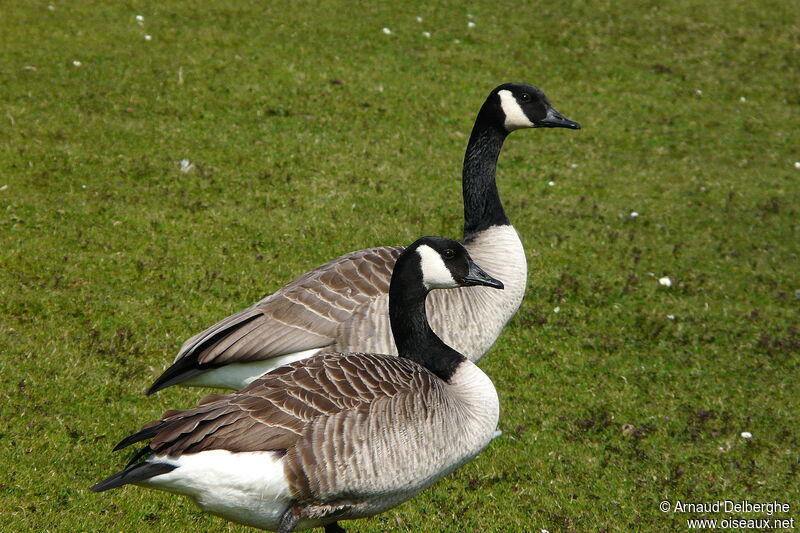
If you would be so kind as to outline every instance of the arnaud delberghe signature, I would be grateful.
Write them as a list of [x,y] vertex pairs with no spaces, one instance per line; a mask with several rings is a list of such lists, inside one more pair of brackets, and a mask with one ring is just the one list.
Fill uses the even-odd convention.
[[776,501],[766,502],[735,501],[729,500],[710,502],[685,502],[678,500],[674,503],[673,512],[680,513],[718,513],[722,512],[729,513],[760,513],[771,517],[775,512],[784,513],[788,513],[790,509],[790,504]]

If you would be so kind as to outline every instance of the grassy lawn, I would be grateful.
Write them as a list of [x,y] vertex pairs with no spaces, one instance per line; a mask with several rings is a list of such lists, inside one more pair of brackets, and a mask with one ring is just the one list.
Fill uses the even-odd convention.
[[800,522],[800,167],[800,8],[795,0],[635,2],[442,2],[370,3],[219,0],[196,2],[4,0],[0,10],[0,531],[248,531],[196,510],[187,499],[132,486],[97,496],[88,487],[125,464],[127,453],[110,453],[113,444],[168,408],[191,407],[206,391],[173,388],[147,399],[141,393],[165,369],[184,339],[285,284],[296,275],[342,253],[374,245],[408,243],[425,234],[461,236],[460,165],[472,121],[488,91],[503,81],[526,81],[543,87],[556,108],[584,129],[520,131],[510,136],[499,161],[498,183],[507,211],[527,247],[530,274],[526,302],[482,364],[501,394],[503,435],[475,460],[415,499],[381,516],[345,524],[354,531],[685,531],[687,514],[659,512],[659,501],[783,501]]

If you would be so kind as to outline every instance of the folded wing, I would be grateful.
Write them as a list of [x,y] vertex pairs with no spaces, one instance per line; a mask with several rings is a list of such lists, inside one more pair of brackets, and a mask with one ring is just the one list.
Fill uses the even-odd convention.
[[171,367],[153,384],[148,393],[152,393],[205,372],[228,364],[253,362],[304,351],[332,346],[340,332],[359,310],[369,306],[370,302],[387,294],[393,266],[403,247],[382,247],[358,251],[340,257],[305,274],[254,305],[225,319],[186,341],[181,348]]

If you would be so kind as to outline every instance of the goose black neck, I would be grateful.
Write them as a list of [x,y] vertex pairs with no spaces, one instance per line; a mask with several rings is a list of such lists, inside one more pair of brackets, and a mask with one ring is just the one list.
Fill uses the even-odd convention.
[[490,110],[485,106],[479,114],[472,131],[464,159],[462,185],[464,204],[464,241],[468,241],[478,233],[494,225],[509,225],[510,221],[504,211],[499,195],[496,183],[496,166],[501,149],[508,132],[500,125],[489,118]]
[[389,292],[389,311],[392,331],[399,356],[417,362],[445,381],[449,381],[458,367],[466,358],[443,342],[431,329],[426,316],[425,301],[428,291],[417,281],[418,287],[409,290],[409,286],[400,287],[393,276]]

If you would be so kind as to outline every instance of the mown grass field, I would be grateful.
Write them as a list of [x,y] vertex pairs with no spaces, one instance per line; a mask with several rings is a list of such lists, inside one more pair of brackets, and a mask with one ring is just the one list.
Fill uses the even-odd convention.
[[800,520],[800,315],[800,34],[800,8],[794,0],[637,2],[406,2],[400,5],[327,1],[87,2],[5,0],[0,12],[0,531],[246,531],[196,510],[187,499],[134,487],[98,495],[87,488],[123,465],[129,455],[109,452],[114,443],[168,408],[192,406],[206,391],[174,388],[147,399],[142,394],[189,336],[341,253],[374,245],[409,243],[425,233],[457,237],[461,234],[460,165],[472,121],[486,94],[501,81],[526,81],[543,87],[556,108],[584,129],[520,131],[509,137],[499,163],[498,180],[505,207],[527,247],[530,274],[526,302],[481,365],[496,383],[502,402],[501,428],[505,431],[480,457],[417,498],[381,516],[347,524],[354,531],[684,531],[687,515],[659,512],[659,501],[777,500],[793,506],[788,516]]

